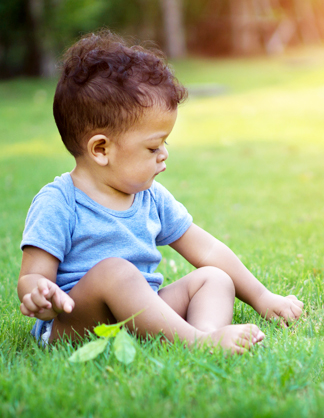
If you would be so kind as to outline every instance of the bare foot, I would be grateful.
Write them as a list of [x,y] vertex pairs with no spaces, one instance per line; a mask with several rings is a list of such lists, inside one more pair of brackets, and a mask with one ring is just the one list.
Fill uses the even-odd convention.
[[256,325],[252,324],[246,324],[242,325],[231,325],[225,326],[213,332],[202,338],[205,341],[210,345],[215,346],[213,347],[219,346],[233,354],[235,353],[242,354],[248,350],[256,344],[260,342],[264,339],[265,335]]

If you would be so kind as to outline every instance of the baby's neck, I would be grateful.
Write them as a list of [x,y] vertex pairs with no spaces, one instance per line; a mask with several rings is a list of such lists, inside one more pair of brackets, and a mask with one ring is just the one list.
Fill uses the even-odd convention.
[[70,174],[75,187],[79,189],[87,195],[93,200],[103,206],[113,210],[122,211],[129,209],[132,206],[135,196],[134,194],[127,194],[115,189],[105,182],[105,181],[96,170],[89,170],[78,163],[77,165]]

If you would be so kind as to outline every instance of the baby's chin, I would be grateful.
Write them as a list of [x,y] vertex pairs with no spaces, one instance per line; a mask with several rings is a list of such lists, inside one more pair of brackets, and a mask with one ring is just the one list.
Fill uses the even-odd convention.
[[152,185],[155,179],[154,178],[149,182],[145,183],[145,184],[134,187],[129,188],[124,190],[120,190],[118,191],[126,195],[134,195],[138,193],[149,189]]

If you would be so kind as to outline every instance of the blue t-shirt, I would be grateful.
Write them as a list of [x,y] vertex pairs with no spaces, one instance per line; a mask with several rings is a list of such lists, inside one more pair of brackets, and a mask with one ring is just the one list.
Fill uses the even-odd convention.
[[163,280],[163,276],[155,271],[161,260],[161,255],[156,247],[170,244],[180,238],[187,230],[192,222],[192,218],[182,204],[176,201],[174,197],[160,184],[154,181],[149,189],[136,194],[133,204],[128,210],[118,211],[107,208],[94,201],[82,191],[74,186],[70,173],[65,173],[41,189],[33,200],[27,216],[21,247],[28,245],[38,247],[59,259],[59,264],[56,283],[63,291],[68,291],[96,264],[106,258],[113,257],[123,258],[134,264],[142,273],[152,288],[157,291]]

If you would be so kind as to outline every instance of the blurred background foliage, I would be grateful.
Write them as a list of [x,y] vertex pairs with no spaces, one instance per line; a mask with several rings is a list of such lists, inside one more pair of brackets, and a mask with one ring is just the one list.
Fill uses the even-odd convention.
[[155,41],[172,58],[180,58],[187,55],[212,56],[271,54],[283,52],[287,47],[298,44],[322,43],[324,36],[324,0],[0,0],[0,78],[7,78],[17,76],[52,76],[55,71],[55,63],[63,50],[82,34],[102,27],[106,27],[123,35],[130,35],[141,41],[149,39]]

